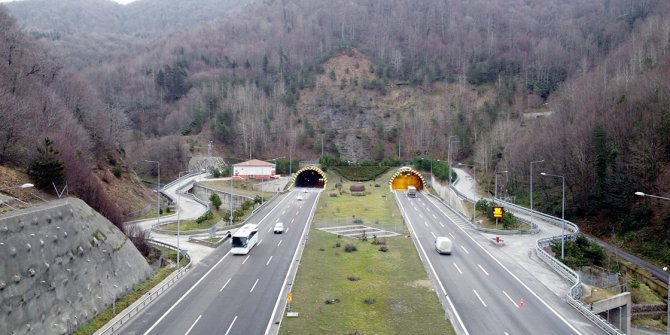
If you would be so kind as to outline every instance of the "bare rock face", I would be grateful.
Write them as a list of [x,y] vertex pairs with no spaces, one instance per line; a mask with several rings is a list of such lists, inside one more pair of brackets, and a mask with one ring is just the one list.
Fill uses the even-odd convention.
[[228,165],[223,158],[219,157],[197,156],[199,157],[192,157],[189,162],[188,167],[190,171],[198,171],[203,169],[209,171],[214,168],[217,169],[222,169]]
[[3,256],[0,265],[0,334],[63,334],[74,329],[110,306],[115,298],[122,296],[150,275],[152,271],[146,261],[124,234],[110,222],[79,199],[67,198],[36,207],[10,212],[0,216],[0,252]]

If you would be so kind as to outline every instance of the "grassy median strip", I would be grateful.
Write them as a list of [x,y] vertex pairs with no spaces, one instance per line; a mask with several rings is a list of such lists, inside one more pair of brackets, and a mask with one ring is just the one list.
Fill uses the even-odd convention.
[[[315,228],[328,221],[356,217],[368,222],[376,222],[375,229],[403,225],[396,205],[388,189],[388,181],[380,178],[381,187],[374,187],[364,196],[354,196],[344,193],[331,197],[327,194],[334,191],[330,187],[321,198],[307,244],[303,254],[293,290],[291,309],[300,315],[295,318],[284,318],[279,334],[455,334],[449,321],[445,321],[444,313],[411,239],[404,236],[374,239],[370,238],[366,241],[343,237],[321,231]],[[329,183],[340,178],[329,176]]]

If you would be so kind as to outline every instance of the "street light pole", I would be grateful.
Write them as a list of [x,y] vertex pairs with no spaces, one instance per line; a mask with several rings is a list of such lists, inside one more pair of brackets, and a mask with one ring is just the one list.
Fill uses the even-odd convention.
[[536,163],[541,163],[545,161],[543,160],[539,160],[537,161],[531,161],[530,164],[530,201],[531,221],[531,229],[533,225],[534,214],[533,209],[533,164]]
[[561,178],[562,180],[562,234],[561,255],[561,259],[564,259],[564,254],[565,234],[565,221],[564,217],[565,205],[565,179],[563,175],[557,175],[549,174],[542,172],[541,175],[546,176]]
[[471,165],[459,163],[459,166],[468,166],[473,168],[473,214],[472,221],[473,225],[475,225],[476,207],[476,201],[477,203],[476,196],[476,166],[475,164]]
[[506,170],[504,171],[496,171],[495,174],[495,181],[494,186],[495,184],[494,196],[494,200],[498,199],[497,198],[497,179],[499,174],[505,173],[509,172]]
[[161,199],[160,192],[160,161],[156,161],[146,160],[144,161],[151,163],[156,163],[157,165],[157,171],[158,175],[157,182],[157,221],[157,226],[160,226],[160,210],[161,212],[160,203],[160,197]]

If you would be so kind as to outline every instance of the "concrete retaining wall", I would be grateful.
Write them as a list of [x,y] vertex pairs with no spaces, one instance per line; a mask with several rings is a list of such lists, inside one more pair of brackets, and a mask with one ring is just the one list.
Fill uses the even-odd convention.
[[0,217],[0,253],[2,257],[0,264],[0,334],[65,334],[71,332],[101,311],[111,306],[115,298],[123,295],[149,276],[152,270],[131,242],[111,223],[79,199],[69,198],[51,202],[41,206],[8,213]]

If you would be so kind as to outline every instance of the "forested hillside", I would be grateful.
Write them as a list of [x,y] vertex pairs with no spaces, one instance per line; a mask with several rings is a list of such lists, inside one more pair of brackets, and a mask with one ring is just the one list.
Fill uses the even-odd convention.
[[[86,24],[84,29],[70,28],[71,18],[49,25],[38,25],[40,14],[52,9],[28,9],[34,1],[23,3],[22,26],[60,58],[60,64],[77,69],[82,81],[100,100],[96,112],[107,111],[114,131],[103,137],[132,163],[145,159],[160,160],[168,174],[177,174],[200,141],[212,139],[219,153],[228,157],[318,157],[323,142],[325,153],[351,160],[392,157],[408,160],[420,154],[445,160],[450,136],[456,136],[456,156],[478,165],[483,186],[487,188],[495,170],[508,170],[506,190],[522,203],[528,202],[529,162],[544,159],[535,169],[566,176],[568,218],[583,218],[584,230],[629,241],[641,238],[629,232],[649,230],[644,238],[668,244],[668,205],[634,198],[633,191],[667,194],[670,151],[667,54],[670,38],[669,3],[656,0],[428,0],[424,1],[328,0],[257,1],[217,20],[191,14],[190,8],[173,6],[174,14],[153,15],[148,30],[138,28],[148,13],[169,11],[148,0],[138,0],[128,13],[108,5],[112,17]],[[535,206],[555,214],[560,211],[560,183],[537,175]],[[88,19],[102,15],[89,9],[78,14]],[[654,252],[653,257],[670,263],[667,252]]]

